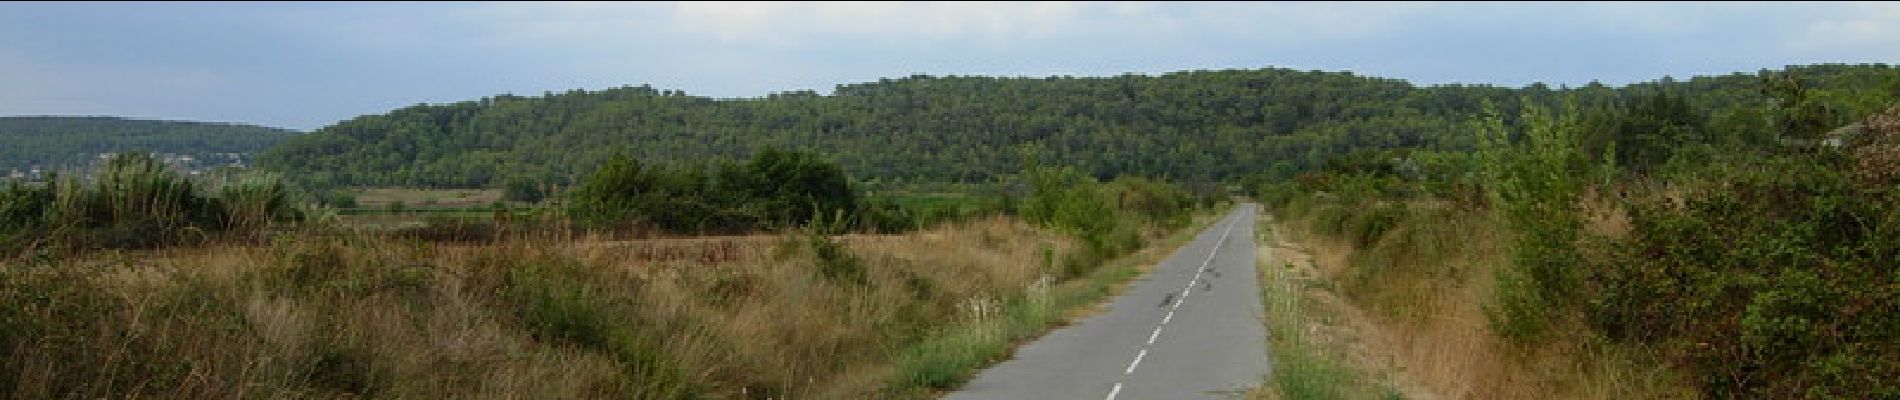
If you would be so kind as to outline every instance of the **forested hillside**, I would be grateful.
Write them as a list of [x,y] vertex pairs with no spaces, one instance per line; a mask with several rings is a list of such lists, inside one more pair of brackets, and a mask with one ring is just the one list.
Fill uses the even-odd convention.
[[[1475,144],[1467,129],[1487,102],[1496,104],[1504,115],[1517,115],[1523,99],[1551,106],[1571,99],[1586,107],[1620,105],[1619,99],[1661,90],[1676,94],[1719,129],[1732,132],[1765,132],[1773,103],[1764,93],[1764,78],[1782,73],[1801,77],[1820,97],[1867,98],[1848,91],[1888,90],[1896,70],[1886,65],[1824,65],[1611,87],[1598,85],[1570,88],[1442,85],[1422,88],[1403,81],[1342,73],[1275,69],[1178,72],[1159,76],[1014,78],[917,76],[838,86],[832,95],[793,91],[755,99],[712,99],[644,86],[521,97],[504,95],[453,104],[419,105],[344,121],[290,141],[268,153],[261,163],[316,185],[492,186],[510,177],[570,183],[617,151],[648,161],[678,162],[745,157],[766,146],[830,153],[851,176],[873,183],[980,182],[1020,170],[1026,154],[1050,164],[1077,166],[1096,176],[1143,175],[1190,181],[1227,179],[1269,166],[1277,173],[1314,169],[1336,154],[1381,148],[1470,149]],[[1878,106],[1848,104],[1859,109],[1831,114],[1835,124]]]
[[152,152],[190,155],[197,159],[212,160],[214,154],[229,153],[254,154],[297,134],[289,130],[246,125],[215,123],[126,119],[113,117],[28,116],[24,117],[0,117],[0,174],[12,170],[26,171],[37,165],[46,170],[70,167],[81,168],[91,166],[101,153],[141,150]]

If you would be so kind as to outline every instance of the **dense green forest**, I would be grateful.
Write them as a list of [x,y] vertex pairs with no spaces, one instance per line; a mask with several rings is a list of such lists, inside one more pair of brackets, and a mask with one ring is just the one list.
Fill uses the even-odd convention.
[[[238,124],[128,119],[112,117],[27,116],[23,117],[0,117],[0,174],[10,170],[27,171],[36,165],[45,170],[90,167],[99,160],[98,154],[133,150],[188,155],[207,163],[247,160],[252,155],[294,136],[297,132],[289,130]],[[222,152],[245,154],[236,160],[218,155]]]
[[[513,177],[570,184],[618,151],[653,163],[745,158],[766,146],[829,153],[855,178],[876,186],[921,182],[985,182],[1022,169],[1025,156],[1053,165],[1073,165],[1098,178],[1132,175],[1205,182],[1223,180],[1269,167],[1280,174],[1317,169],[1333,156],[1366,149],[1405,148],[1468,150],[1476,146],[1468,128],[1489,101],[1513,117],[1524,104],[1553,105],[1572,101],[1587,107],[1610,107],[1643,93],[1673,92],[1723,132],[1767,132],[1774,103],[1764,92],[1768,76],[1798,76],[1818,101],[1840,109],[1825,114],[1835,126],[1879,106],[1831,99],[1867,99],[1860,91],[1891,91],[1897,70],[1888,65],[1817,65],[1683,80],[1668,79],[1619,87],[1594,84],[1573,88],[1552,88],[1539,84],[1517,89],[1478,85],[1417,86],[1401,80],[1359,76],[1349,73],[1276,69],[1179,72],[1156,76],[1014,78],[916,76],[840,86],[829,96],[803,90],[750,99],[713,99],[645,86],[548,94],[538,97],[504,95],[450,104],[420,105],[347,120],[291,140],[267,153],[259,163],[314,185],[393,185],[439,187],[493,187]],[[1772,140],[1744,135],[1722,135],[1740,140]]]

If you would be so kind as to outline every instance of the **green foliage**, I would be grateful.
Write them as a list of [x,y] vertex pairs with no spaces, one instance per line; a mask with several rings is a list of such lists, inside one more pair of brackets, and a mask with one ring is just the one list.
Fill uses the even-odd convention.
[[[98,288],[94,278],[97,271],[38,264],[0,267],[0,301],[9,306],[0,307],[0,349],[10,356],[31,353],[69,360],[91,360],[112,351],[90,340],[96,331],[112,329],[98,320],[66,318],[75,315],[107,315],[123,306],[117,299]],[[40,389],[50,396],[55,393],[79,393],[83,390],[99,390],[88,385],[115,383],[95,381],[105,375],[98,364],[74,362],[57,365],[58,370],[38,372],[53,380]],[[18,380],[30,376],[22,362],[0,362],[0,387],[8,388],[9,395],[34,396]]]
[[1763,77],[1762,90],[1764,95],[1776,99],[1775,125],[1786,137],[1798,139],[1820,139],[1824,133],[1844,123],[1845,114],[1838,105],[1827,102],[1825,97],[1810,88],[1810,83],[1799,76],[1790,74],[1776,74]]
[[505,200],[532,203],[539,202],[547,197],[547,191],[543,188],[544,184],[532,178],[516,176],[508,179],[501,184]]
[[[1288,217],[1309,218],[1316,234],[1347,238],[1372,250],[1353,262],[1408,266],[1445,246],[1416,243],[1420,216],[1496,215],[1510,262],[1497,269],[1493,301],[1484,308],[1495,332],[1524,343],[1551,337],[1553,327],[1592,329],[1562,334],[1620,342],[1678,368],[1710,398],[1891,398],[1899,395],[1900,319],[1885,310],[1900,309],[1900,277],[1892,268],[1900,251],[1900,193],[1887,180],[1856,180],[1852,174],[1889,169],[1878,159],[1886,148],[1849,140],[1846,154],[1816,143],[1821,135],[1896,101],[1893,71],[1821,65],[1745,76],[1633,85],[1619,90],[1593,85],[1551,98],[1526,98],[1516,110],[1493,110],[1471,126],[1477,152],[1468,154],[1430,149],[1341,151],[1320,169],[1287,174],[1279,166],[1249,178],[1255,195]],[[1416,176],[1396,172],[1407,162],[1417,165]]]
[[[1761,77],[1779,73],[1803,76],[1814,103],[1865,113],[1872,99],[1893,96],[1861,88],[1889,89],[1897,70],[1887,65],[1813,65],[1773,71],[1642,83],[1615,88],[1597,84],[1556,90],[1540,85],[1517,89],[1477,85],[1416,86],[1403,81],[1341,73],[1279,69],[1190,71],[1154,76],[1015,78],[922,75],[839,86],[834,92],[719,100],[641,86],[547,94],[537,97],[502,95],[451,104],[421,105],[348,120],[290,140],[259,159],[259,165],[320,187],[350,186],[491,187],[513,175],[565,186],[620,152],[660,164],[747,156],[765,148],[806,148],[835,156],[838,167],[883,189],[932,182],[994,183],[1028,167],[1018,155],[1024,148],[1053,165],[1069,165],[1098,180],[1119,176],[1165,176],[1181,182],[1224,182],[1271,166],[1276,180],[1319,169],[1331,158],[1361,150],[1404,148],[1467,152],[1477,141],[1463,126],[1482,117],[1484,102],[1500,104],[1507,119],[1519,114],[1520,97],[1547,107],[1574,100],[1587,107],[1645,104],[1634,98],[1654,92],[1691,100],[1691,114],[1724,113],[1724,132],[1747,133],[1768,124]],[[1648,140],[1653,132],[1637,131],[1630,140]]]
[[274,222],[301,219],[301,214],[290,201],[291,197],[288,189],[279,175],[271,173],[248,172],[224,177],[214,183],[210,192],[215,193],[213,209],[221,209],[224,229],[239,231],[255,231],[267,228]]
[[1835,154],[1810,156],[1761,156],[1741,165],[1712,165],[1698,191],[1677,203],[1658,193],[1633,193],[1627,202],[1632,227],[1628,238],[1607,244],[1608,258],[1590,265],[1591,300],[1586,308],[1592,323],[1611,338],[1657,346],[1669,354],[1682,354],[1685,364],[1700,376],[1705,392],[1715,397],[1885,398],[1900,394],[1900,366],[1891,355],[1900,354],[1900,316],[1889,311],[1900,307],[1900,277],[1891,269],[1900,250],[1900,213],[1892,189],[1857,186],[1846,174],[1847,163]]
[[[15,170],[25,172],[36,166],[45,171],[65,169],[82,169],[92,167],[98,154],[138,150],[193,156],[195,166],[206,167],[233,162],[244,162],[252,155],[297,135],[295,131],[235,124],[121,119],[112,117],[75,117],[32,116],[28,117],[0,117],[0,173]],[[239,158],[225,157],[231,153],[239,154]]]
[[722,163],[711,169],[647,167],[627,156],[615,156],[587,178],[574,194],[570,215],[578,221],[595,226],[647,226],[675,232],[741,232],[826,222],[830,225],[849,226],[860,210],[859,195],[836,165],[820,161],[815,154],[767,149],[746,163]]
[[852,285],[865,285],[867,281],[866,267],[863,262],[849,251],[843,244],[823,235],[814,234],[808,234],[806,240],[811,250],[820,275],[826,279],[836,283]]
[[215,233],[243,234],[262,231],[274,223],[299,219],[302,214],[289,203],[287,190],[274,175],[229,176],[208,190],[170,170],[149,155],[134,152],[117,155],[98,171],[91,185],[72,179],[57,179],[42,185],[10,183],[0,195],[0,218],[0,249],[9,252],[32,248],[78,249],[83,248],[142,248],[201,240]]
[[1606,105],[1592,110],[1579,121],[1577,137],[1581,151],[1605,163],[1610,163],[1633,173],[1647,173],[1669,160],[1676,149],[1708,141],[1704,131],[1707,118],[1691,105],[1686,96],[1663,92],[1637,94],[1631,99],[1616,107]]
[[859,196],[842,170],[832,163],[820,160],[816,154],[805,152],[790,152],[768,148],[757,154],[746,164],[727,164],[720,167],[714,182],[714,191],[719,194],[737,197],[760,218],[772,224],[799,224],[838,213],[852,211],[856,208]]
[[1037,167],[1024,172],[1031,193],[1020,204],[1018,213],[1030,222],[1062,231],[1080,239],[1084,245],[1083,251],[1064,261],[1063,270],[1066,278],[1081,275],[1108,259],[1133,251],[1141,245],[1143,229],[1170,230],[1185,225],[1195,205],[1193,198],[1180,188],[1147,179],[1129,178],[1103,183],[1082,175],[1072,168]]
[[1578,206],[1589,170],[1586,155],[1579,150],[1577,133],[1580,129],[1578,114],[1573,107],[1558,115],[1540,107],[1527,107],[1522,119],[1529,125],[1515,143],[1496,114],[1480,127],[1482,167],[1495,205],[1514,238],[1510,254],[1511,266],[1501,273],[1498,297],[1500,310],[1492,310],[1493,325],[1511,337],[1523,338],[1540,334],[1544,310],[1567,308],[1575,298],[1580,272],[1577,267],[1582,259],[1575,249],[1582,223]]
[[1402,81],[1335,73],[1267,69],[1186,72],[1163,75],[1096,78],[1015,78],[918,76],[839,86],[832,95],[776,96],[760,99],[716,100],[643,86],[546,94],[537,98],[506,95],[450,104],[421,105],[348,120],[291,140],[260,159],[260,166],[286,172],[315,168],[300,177],[317,186],[489,187],[512,173],[564,185],[606,162],[617,151],[632,151],[628,156],[661,164],[744,157],[764,148],[806,148],[837,156],[837,165],[855,176],[894,187],[917,182],[996,182],[1023,168],[1017,151],[1033,147],[1041,158],[1101,179],[1119,176],[1159,176],[1213,182],[1245,172],[1248,164],[1287,160],[1289,168],[1312,168],[1336,150],[1357,147],[1440,146],[1469,147],[1470,139],[1445,134],[1468,117],[1477,100],[1515,98],[1511,89],[1482,86],[1416,87]]
[[1369,212],[1365,212],[1349,221],[1344,233],[1360,246],[1371,245],[1397,226],[1406,216],[1408,211],[1404,203],[1389,203],[1370,207]]
[[353,191],[345,189],[323,190],[318,196],[318,203],[332,207],[346,209],[356,208],[359,206],[356,200],[357,194]]
[[1011,198],[1001,193],[984,193],[889,193],[866,195],[855,215],[863,229],[876,232],[895,233],[931,227],[945,222],[966,220],[979,217],[1012,212]]
[[898,387],[917,387],[945,390],[954,388],[997,357],[1007,353],[1009,343],[998,339],[995,327],[983,327],[974,329],[966,328],[931,336],[899,357],[899,369],[891,386]]

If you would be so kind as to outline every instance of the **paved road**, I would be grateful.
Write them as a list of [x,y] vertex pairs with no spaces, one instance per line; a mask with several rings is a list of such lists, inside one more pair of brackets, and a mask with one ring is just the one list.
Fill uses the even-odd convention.
[[1132,284],[1105,312],[1058,330],[1018,349],[1015,358],[986,370],[948,399],[1163,399],[1232,398],[1245,389],[1261,384],[1269,370],[1255,262],[1254,222],[1257,206],[1249,204],[1239,207],[1157,266],[1153,273]]

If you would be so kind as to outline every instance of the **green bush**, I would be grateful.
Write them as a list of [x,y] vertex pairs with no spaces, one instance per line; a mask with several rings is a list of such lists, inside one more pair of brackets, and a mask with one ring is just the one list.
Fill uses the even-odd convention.
[[1345,234],[1352,214],[1349,206],[1333,203],[1322,204],[1310,209],[1314,219],[1313,228],[1316,233],[1329,236],[1337,236]]
[[615,156],[586,178],[574,193],[569,216],[587,226],[612,228],[647,227],[682,233],[740,232],[808,225],[814,222],[839,223],[856,220],[855,213],[861,210],[859,196],[842,171],[834,164],[820,160],[816,154],[767,149],[745,163],[723,163],[714,167],[648,167],[626,156]]
[[1611,338],[1656,346],[1668,354],[1682,354],[1709,396],[1766,398],[1817,397],[1890,398],[1900,393],[1900,325],[1900,273],[1894,274],[1895,255],[1900,253],[1900,207],[1892,188],[1859,187],[1844,173],[1847,164],[1834,155],[1764,157],[1743,168],[1711,166],[1701,190],[1679,203],[1654,193],[1636,193],[1625,203],[1631,215],[1630,237],[1606,243],[1607,260],[1590,265],[1588,316],[1594,325]]
[[540,182],[528,177],[515,176],[507,179],[502,184],[504,200],[532,203],[542,201],[547,195],[547,191],[543,189],[544,185]]
[[820,275],[826,279],[836,283],[861,286],[868,283],[866,269],[863,262],[849,251],[843,244],[823,235],[814,233],[807,235],[807,242],[811,250]]
[[1369,208],[1350,219],[1350,225],[1345,229],[1346,233],[1358,246],[1367,246],[1372,244],[1405,219],[1408,213],[1404,203],[1388,203],[1364,207]]
[[1520,135],[1512,135],[1505,127],[1500,116],[1494,113],[1478,126],[1481,141],[1480,162],[1492,199],[1512,235],[1509,271],[1503,271],[1497,296],[1498,303],[1490,316],[1494,326],[1514,327],[1499,332],[1521,339],[1541,333],[1547,320],[1524,321],[1519,318],[1543,318],[1545,309],[1568,309],[1574,303],[1581,272],[1579,266],[1582,260],[1576,249],[1582,225],[1578,204],[1588,170],[1587,159],[1579,149],[1576,137],[1581,128],[1574,108],[1556,115],[1541,107],[1527,106],[1520,119],[1526,127]]
[[1062,262],[1064,277],[1082,276],[1104,261],[1139,249],[1142,245],[1144,228],[1171,230],[1185,225],[1195,204],[1186,191],[1172,185],[1140,178],[1125,178],[1106,183],[1100,183],[1070,168],[1032,167],[1024,174],[1031,192],[1020,204],[1018,212],[1028,221],[1073,235],[1082,242],[1083,248]]

